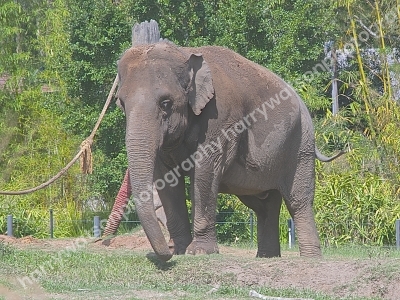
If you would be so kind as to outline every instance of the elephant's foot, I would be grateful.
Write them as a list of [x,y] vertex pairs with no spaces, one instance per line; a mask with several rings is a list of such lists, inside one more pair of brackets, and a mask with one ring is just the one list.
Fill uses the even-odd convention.
[[195,240],[187,247],[186,252],[188,254],[196,255],[203,254],[210,254],[219,253],[219,250],[216,241],[207,241]]
[[268,258],[277,257],[281,257],[281,255],[280,251],[259,251],[261,250],[257,251],[256,257],[261,258]]
[[281,251],[279,241],[277,238],[275,242],[271,238],[270,241],[266,241],[266,239],[262,237],[259,242],[256,257],[263,258],[281,257]]
[[300,256],[304,257],[317,258],[321,258],[322,256],[321,248],[319,244],[317,245],[303,245],[299,243],[300,255]]
[[169,243],[168,241],[168,246],[170,250],[173,255],[182,255],[186,253],[186,249],[189,244],[190,244],[191,240],[191,239],[188,241],[179,241],[175,239],[170,239]]

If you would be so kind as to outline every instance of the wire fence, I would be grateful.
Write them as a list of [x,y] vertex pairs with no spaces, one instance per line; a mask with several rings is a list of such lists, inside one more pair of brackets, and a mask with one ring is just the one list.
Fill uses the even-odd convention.
[[[235,212],[231,211],[225,212],[219,212],[216,217],[216,225],[218,240],[221,242],[228,242],[245,241],[253,243],[256,242],[257,230],[257,223],[256,216],[250,209],[249,212]],[[91,235],[95,237],[100,237],[105,227],[110,212],[92,212],[81,219],[63,220],[54,215],[50,209],[48,223],[48,237],[52,238],[57,237],[54,233],[60,228],[67,228],[78,234]],[[340,227],[341,231],[352,232],[358,230],[360,234],[356,240],[359,244],[368,244],[368,230],[374,227],[374,224],[367,223],[355,226],[358,228],[352,228],[353,224],[333,224],[325,227],[333,228],[333,230],[325,231],[320,229],[321,243],[326,246],[330,246],[335,239],[339,239],[344,233],[334,229]],[[287,243],[290,248],[296,244],[295,225],[292,219],[288,219],[283,223],[281,219],[280,228],[281,242]],[[19,236],[23,232],[29,232],[26,227],[26,222],[16,219],[11,215],[7,215],[6,220],[7,227],[5,233],[9,236]],[[118,230],[118,234],[127,233],[140,225],[140,223],[137,213],[133,212],[126,216],[122,219]],[[385,246],[392,246],[400,250],[400,220],[396,220],[394,226],[394,237],[393,242]]]

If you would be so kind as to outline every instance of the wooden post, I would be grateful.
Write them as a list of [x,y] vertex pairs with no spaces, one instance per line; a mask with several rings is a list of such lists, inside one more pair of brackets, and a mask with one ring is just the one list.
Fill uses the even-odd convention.
[[139,24],[137,23],[133,26],[132,31],[132,46],[135,46],[145,44],[149,44],[156,43],[160,41],[160,33],[159,29],[158,24],[155,20],[150,20],[150,22],[146,21]]

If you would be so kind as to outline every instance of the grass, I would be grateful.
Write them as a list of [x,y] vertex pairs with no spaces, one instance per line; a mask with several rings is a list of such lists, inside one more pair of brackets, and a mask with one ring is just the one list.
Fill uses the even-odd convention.
[[[325,258],[389,258],[400,258],[400,251],[397,250],[395,246],[376,246],[353,244],[344,244],[346,245],[341,245],[326,247],[322,247],[322,253]],[[241,249],[245,249],[249,250],[254,251],[254,256],[257,250],[257,244],[249,242],[242,242],[235,244],[227,244],[227,246],[233,246]],[[289,252],[295,254],[299,253],[298,245],[295,245],[290,249],[286,243],[285,245],[281,245],[281,252]]]
[[368,258],[372,259],[373,258],[400,258],[400,251],[396,250],[396,248],[391,246],[383,247],[378,246],[360,245],[353,245],[349,244],[335,247],[329,247],[323,248],[323,255],[327,257],[336,258],[340,257],[349,258],[364,258],[362,259]]
[[[171,261],[164,263],[160,262],[151,255],[143,252],[136,252],[120,250],[111,252],[101,251],[93,251],[86,249],[68,252],[52,252],[40,250],[19,250],[12,247],[2,245],[8,249],[0,255],[0,285],[6,286],[17,291],[22,289],[17,280],[11,283],[2,278],[21,278],[27,275],[38,279],[39,284],[49,293],[56,295],[68,295],[69,299],[107,299],[111,297],[115,299],[153,299],[157,298],[170,299],[248,299],[249,290],[253,289],[262,294],[279,297],[292,297],[311,298],[317,300],[332,300],[337,298],[313,291],[290,288],[274,289],[264,286],[248,286],[238,284],[238,274],[233,266],[232,272],[226,269],[234,260],[234,265],[245,269],[260,262],[260,260],[246,258],[238,256],[234,257],[225,255],[191,256],[175,256]],[[358,254],[367,258],[372,253],[378,257],[400,257],[399,253],[381,251],[377,254],[369,249],[351,247],[353,248],[338,251],[328,250],[324,251],[328,259],[344,255],[352,256]],[[390,269],[378,266],[371,269],[371,276],[393,276],[397,270],[398,266]],[[345,298],[349,299],[368,299],[366,298]],[[29,288],[29,281],[24,280]],[[50,299],[61,299],[56,296]],[[210,292],[214,288],[215,292]]]

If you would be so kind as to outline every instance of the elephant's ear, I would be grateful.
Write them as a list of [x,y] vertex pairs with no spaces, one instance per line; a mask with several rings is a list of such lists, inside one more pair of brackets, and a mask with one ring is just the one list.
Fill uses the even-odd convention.
[[208,102],[214,97],[214,89],[212,81],[211,71],[207,63],[203,58],[202,54],[191,54],[190,59],[189,57],[190,75],[191,77],[188,95],[189,97],[189,103],[192,108],[193,112],[197,115],[199,115]]

